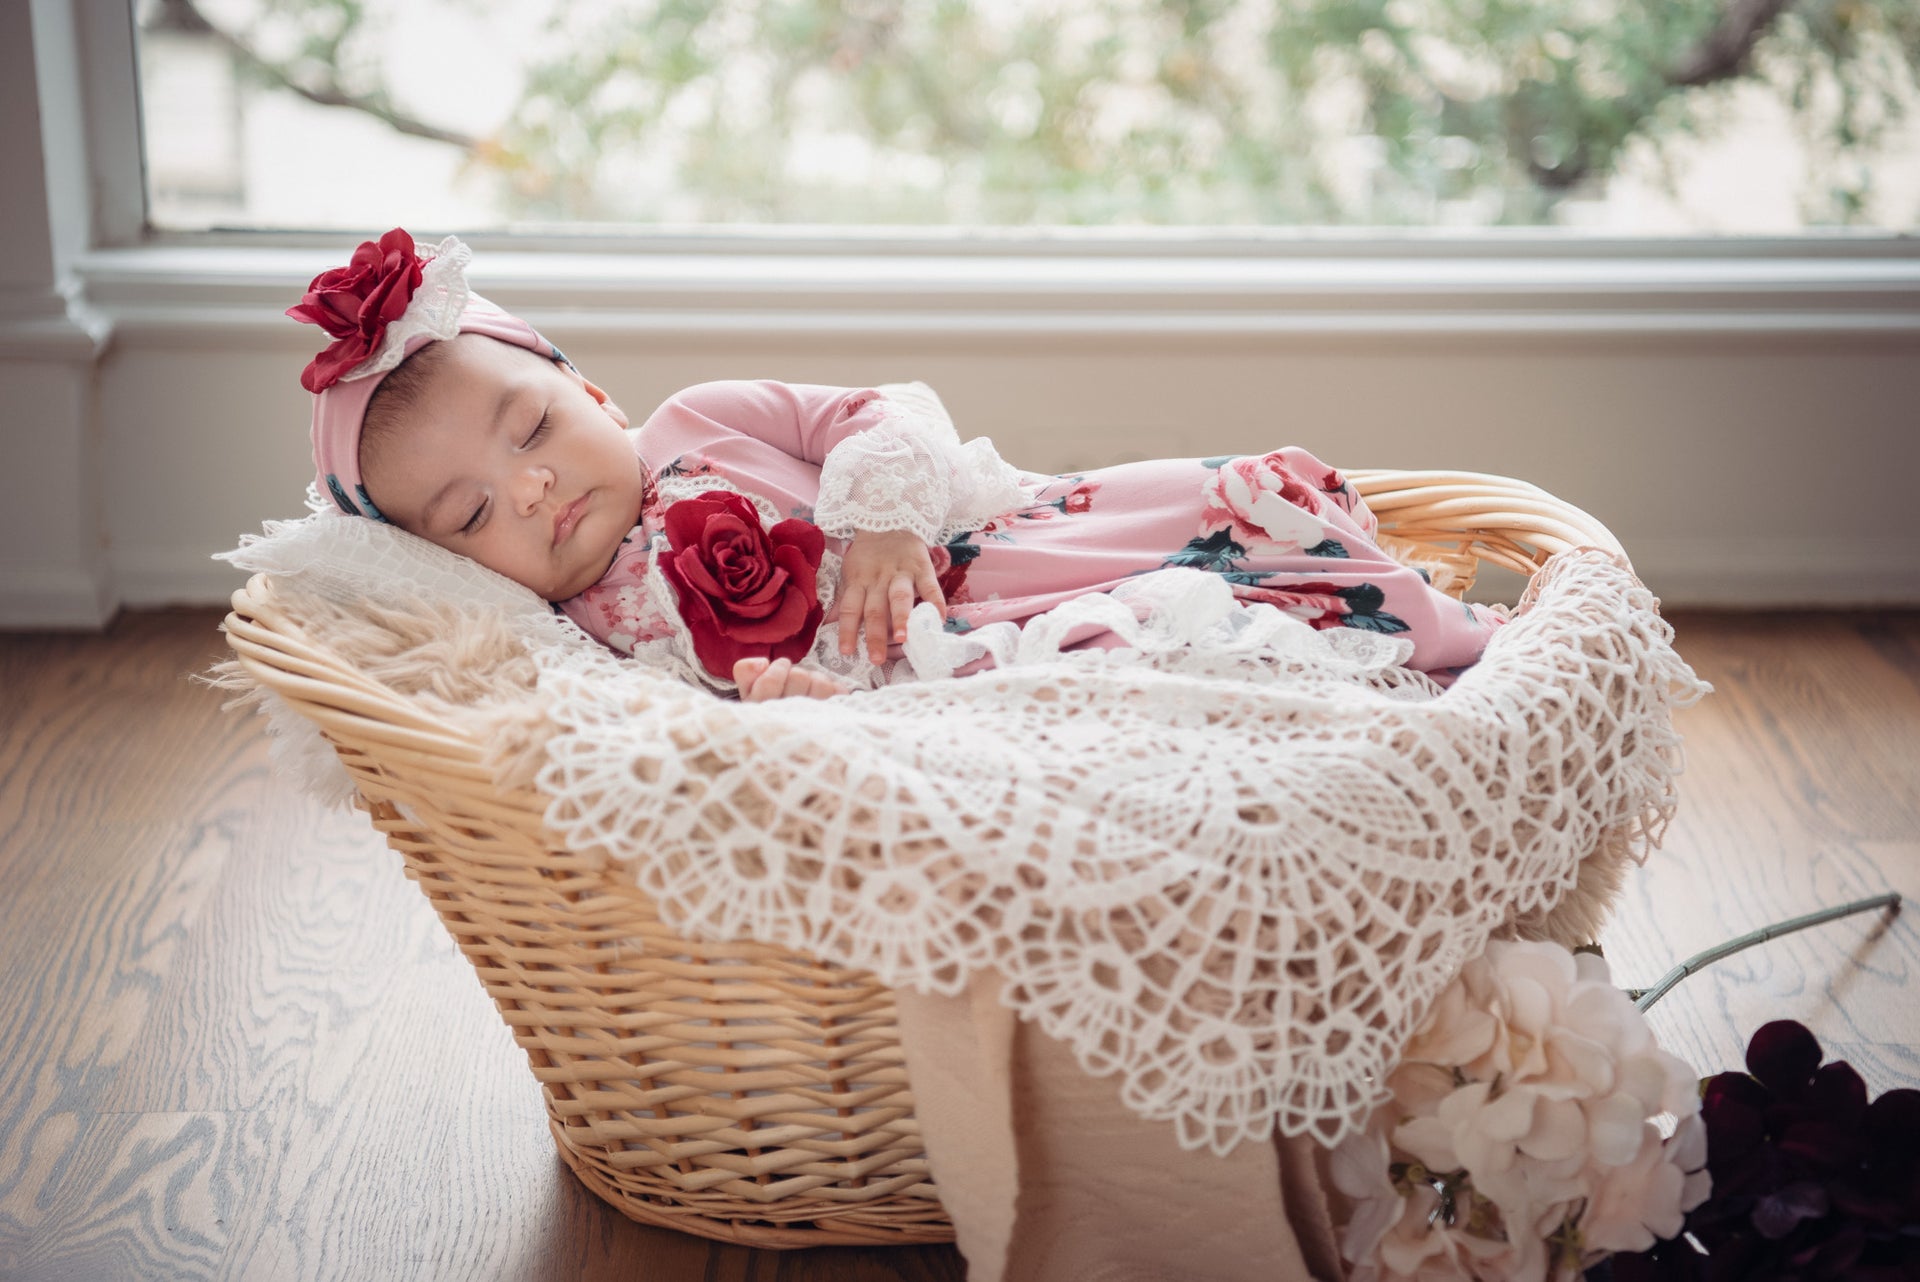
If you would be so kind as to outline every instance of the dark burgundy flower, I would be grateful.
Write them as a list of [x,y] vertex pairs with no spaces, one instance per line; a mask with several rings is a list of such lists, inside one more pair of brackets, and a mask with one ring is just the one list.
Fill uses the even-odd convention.
[[[1920,1278],[1920,1091],[1894,1090],[1869,1103],[1866,1084],[1844,1061],[1821,1065],[1822,1050],[1810,1031],[1791,1021],[1775,1021],[1757,1031],[1748,1045],[1748,1073],[1722,1073],[1704,1083],[1702,1115],[1707,1131],[1712,1194],[1688,1215],[1683,1236],[1635,1256],[1614,1257],[1614,1273],[1623,1282],[1802,1282],[1877,1282]],[[1707,1254],[1695,1252],[1686,1239],[1698,1242]]]
[[1786,1238],[1802,1221],[1825,1215],[1829,1205],[1826,1189],[1810,1181],[1799,1181],[1763,1195],[1756,1200],[1752,1216],[1752,1223],[1761,1236],[1770,1239]]
[[1708,1080],[1703,1098],[1703,1120],[1708,1132],[1709,1168],[1717,1188],[1736,1174],[1736,1169],[1764,1139],[1766,1131],[1765,1109],[1770,1100],[1766,1091],[1754,1078],[1735,1073],[1723,1073]]
[[817,593],[817,571],[824,553],[824,536],[817,526],[792,518],[764,530],[758,510],[743,496],[729,491],[714,491],[674,503],[662,517],[671,550],[661,558],[661,570],[676,590],[697,658],[711,675],[730,681],[736,660],[749,657],[800,660],[809,653],[824,612]]
[[296,320],[316,324],[336,340],[313,359],[302,373],[301,384],[315,394],[334,383],[377,350],[388,326],[402,315],[423,278],[424,262],[416,253],[413,239],[404,229],[394,228],[375,241],[361,242],[347,266],[328,270],[312,280],[300,303],[285,312]]
[[1700,1282],[1707,1277],[1707,1258],[1683,1238],[1657,1240],[1654,1247],[1644,1252],[1614,1255],[1586,1276],[1590,1279],[1608,1279],[1612,1282]]
[[1746,1057],[1750,1075],[1775,1096],[1789,1099],[1797,1097],[1821,1062],[1822,1052],[1816,1039],[1804,1026],[1794,1021],[1781,1020],[1768,1023],[1755,1032],[1750,1041]]

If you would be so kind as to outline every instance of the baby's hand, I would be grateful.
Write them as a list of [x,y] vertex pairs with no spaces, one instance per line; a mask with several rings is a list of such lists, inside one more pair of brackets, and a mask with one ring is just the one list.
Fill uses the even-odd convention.
[[848,693],[851,688],[828,674],[796,667],[787,659],[743,658],[735,663],[733,675],[743,701],[766,701],[783,697],[802,697],[825,698]]
[[933,603],[944,614],[947,607],[934,570],[929,548],[911,531],[856,532],[843,557],[838,613],[840,653],[851,656],[855,651],[856,637],[864,624],[869,659],[876,665],[884,663],[889,642],[905,642],[908,616],[916,597]]

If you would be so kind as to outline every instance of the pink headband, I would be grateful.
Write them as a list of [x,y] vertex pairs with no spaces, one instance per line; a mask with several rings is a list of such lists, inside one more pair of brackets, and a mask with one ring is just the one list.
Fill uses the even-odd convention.
[[468,290],[464,274],[472,252],[454,237],[447,238],[427,256],[416,255],[411,235],[396,227],[378,240],[361,243],[348,266],[324,272],[312,281],[300,303],[286,313],[296,319],[321,325],[336,341],[314,358],[302,374],[302,384],[314,393],[312,439],[317,487],[346,513],[385,521],[363,486],[358,453],[366,408],[383,377],[422,346],[463,333],[476,333],[518,345],[570,365],[561,352],[528,324]]

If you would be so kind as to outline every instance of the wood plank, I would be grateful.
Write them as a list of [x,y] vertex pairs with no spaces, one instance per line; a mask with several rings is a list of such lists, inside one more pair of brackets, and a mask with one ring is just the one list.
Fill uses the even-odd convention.
[[[1677,649],[1717,691],[1677,718],[1686,742],[1687,769],[1680,781],[1680,811],[1664,849],[1630,883],[1603,940],[1618,980],[1643,985],[1691,954],[1763,925],[1890,889],[1920,898],[1920,689],[1899,655],[1920,653],[1920,615],[1746,617],[1699,612],[1675,619]],[[1767,943],[1686,980],[1650,1014],[1662,1043],[1706,1074],[1742,1064],[1747,1037],[1768,1019],[1793,1018],[1809,1025],[1832,1058],[1847,1058],[1876,1091],[1920,1084],[1920,1012],[1908,986],[1920,968],[1920,919],[1911,910],[1894,919],[1856,918]]]
[[112,1278],[197,1278],[209,1276],[228,1246],[228,1224],[246,1189],[222,1178],[227,1168],[220,1158],[237,1141],[240,1114],[102,1114],[90,1120],[74,1160],[47,1194],[48,1215],[5,1276],[92,1282]]
[[[183,680],[223,653],[211,612],[126,616],[102,637],[0,637],[0,690],[6,691],[0,745],[0,958],[13,982],[0,1008],[0,1277],[449,1278],[774,1278],[783,1258],[630,1222],[587,1192],[554,1154],[536,1081],[465,960],[362,814],[323,808],[270,777],[260,717],[219,712],[224,696]],[[960,1278],[964,1271],[951,1247],[815,1253],[835,1278]]]
[[[729,1282],[964,1278],[964,1263],[952,1247],[758,1252],[632,1223],[587,1193],[554,1154],[533,1078],[467,964],[361,814],[323,809],[270,776],[261,718],[219,711],[223,696],[184,679],[224,653],[213,611],[125,614],[101,635],[0,635],[0,974],[0,1278],[632,1278]],[[1604,939],[1618,979],[1644,984],[1686,954],[1763,923],[1889,887],[1920,897],[1920,613],[1876,612],[1848,615],[1678,615],[1679,649],[1719,690],[1680,718],[1689,756],[1679,816],[1663,849],[1633,879]],[[1652,1015],[1663,1042],[1706,1072],[1737,1064],[1747,1036],[1769,1017],[1800,1017],[1877,1090],[1920,1083],[1920,935],[1912,911],[1890,922],[1855,920],[1764,945],[1684,982]]]
[[[231,775],[232,753],[168,755],[149,735],[177,732],[193,719],[169,717],[169,705],[186,688],[180,674],[214,652],[200,617],[191,628],[130,622],[99,637],[26,638],[0,647],[0,970],[9,980],[0,1007],[0,1273],[23,1259],[44,1276],[154,1276],[204,1263],[211,1239],[182,1247],[146,1211],[174,1179],[149,1180],[183,1161],[167,1140],[184,1125],[179,1118],[115,1120],[102,1113],[101,1100],[138,1043],[180,944],[200,911],[230,846],[220,824],[177,820],[177,801],[220,792]],[[135,1271],[87,1272],[117,1242],[135,1243]],[[109,1179],[99,1164],[111,1151],[125,1154],[134,1166]]]

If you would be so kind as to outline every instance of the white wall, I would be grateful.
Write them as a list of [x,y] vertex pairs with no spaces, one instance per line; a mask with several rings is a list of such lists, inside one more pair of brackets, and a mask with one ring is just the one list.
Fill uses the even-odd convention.
[[[1670,604],[1920,603],[1920,532],[1911,510],[1920,455],[1920,257],[1905,245],[1884,262],[1858,252],[1743,263],[1736,254],[1499,261],[1471,253],[1438,263],[1292,253],[1237,261],[977,258],[959,266],[903,257],[837,262],[818,253],[702,264],[694,256],[495,253],[482,246],[474,275],[483,292],[530,318],[637,416],[678,387],[708,378],[757,377],[848,384],[919,378],[938,388],[965,434],[989,434],[1012,461],[1044,471],[1164,454],[1210,454],[1303,444],[1337,465],[1453,468],[1519,475],[1577,503],[1613,527],[1648,583]],[[312,274],[351,248],[163,247],[92,249],[124,222],[126,128],[101,132],[102,117],[131,113],[131,91],[80,79],[93,29],[54,0],[0,9],[0,171],[0,552],[0,626],[97,626],[116,606],[223,601],[239,575],[209,558],[266,518],[298,515],[308,474],[307,398],[296,377],[315,346],[312,330],[279,316]],[[92,151],[92,179],[73,163],[73,150]]]
[[73,261],[89,234],[85,174],[69,149],[79,110],[76,33],[65,5],[36,0],[34,4],[0,4],[0,171],[0,362],[0,625],[40,623],[61,626],[95,626],[111,614],[111,590],[104,558],[93,362],[105,333],[74,301]]
[[[1920,602],[1920,538],[1911,509],[1920,462],[1920,342],[1912,336],[1568,336],[973,339],[964,346],[900,336],[664,339],[656,334],[609,335],[530,311],[531,318],[637,418],[676,388],[709,378],[754,377],[851,384],[920,378],[941,392],[963,433],[991,435],[1008,459],[1040,471],[1064,470],[1162,454],[1204,455],[1302,444],[1341,466],[1465,469],[1522,476],[1594,513],[1622,538],[1647,582],[1670,603]],[[213,341],[186,328],[123,329],[99,376],[110,558],[122,598],[133,603],[216,599],[236,581],[208,556],[266,518],[296,515],[309,473],[306,397],[296,380],[312,346],[293,322],[262,317],[258,339]]]

